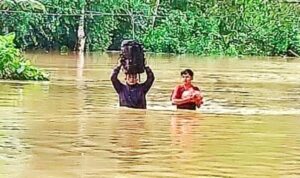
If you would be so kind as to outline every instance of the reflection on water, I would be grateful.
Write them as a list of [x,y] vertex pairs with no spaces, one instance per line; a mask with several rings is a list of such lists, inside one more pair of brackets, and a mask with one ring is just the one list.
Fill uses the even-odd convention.
[[[62,56],[54,54],[28,54],[34,63],[50,71],[51,75],[51,82],[0,81],[0,177],[22,178],[27,177],[108,177],[223,177],[300,177],[300,95],[299,60],[249,58],[244,60],[237,59],[205,58],[187,56],[147,55],[148,61],[156,75],[156,80],[147,97],[149,106],[147,110],[137,110],[118,107],[117,95],[112,88],[109,78],[112,68],[117,62],[117,54],[110,53],[106,54],[93,53],[89,55],[76,55]],[[205,96],[205,105],[197,111],[176,111],[169,101],[172,88],[180,81],[179,72],[185,68],[192,68],[195,72],[195,84],[201,87]],[[142,74],[142,81],[147,77]],[[121,80],[125,77],[121,75]]]
[[172,142],[175,147],[177,145],[184,150],[186,150],[190,149],[193,145],[197,143],[197,142],[193,137],[193,133],[194,131],[195,133],[197,125],[199,128],[199,114],[197,113],[191,113],[187,115],[188,114],[182,113],[174,113],[176,114],[172,115],[171,120],[170,127],[171,125]]

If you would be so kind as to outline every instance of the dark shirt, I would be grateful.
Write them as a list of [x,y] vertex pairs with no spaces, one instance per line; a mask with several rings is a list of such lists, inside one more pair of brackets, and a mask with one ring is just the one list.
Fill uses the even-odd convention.
[[[184,86],[180,85],[179,85],[173,90],[172,95],[173,95],[175,91],[175,98],[177,99],[181,99],[182,97],[182,95],[185,90]],[[181,109],[196,110],[196,104],[193,102],[187,102],[189,103],[185,103],[183,104],[177,105],[177,109]],[[201,90],[198,87],[192,86],[194,90],[199,91]]]
[[118,79],[118,75],[121,67],[117,66],[113,71],[111,78],[112,84],[119,96],[119,102],[120,106],[123,106],[133,108],[137,108],[146,109],[146,95],[152,85],[154,81],[154,75],[152,71],[149,67],[145,67],[146,75],[147,73],[147,78],[145,82],[141,84],[129,85],[121,83]]

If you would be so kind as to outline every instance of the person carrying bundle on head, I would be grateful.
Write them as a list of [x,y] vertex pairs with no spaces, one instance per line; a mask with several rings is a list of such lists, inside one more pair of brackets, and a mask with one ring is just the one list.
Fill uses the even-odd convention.
[[[142,45],[137,42],[133,40],[124,40],[121,45],[121,51],[119,63],[113,70],[111,77],[111,80],[114,88],[118,94],[119,98],[119,105],[124,107],[135,108],[146,109],[147,105],[146,100],[146,95],[153,83],[155,78],[153,72],[149,66],[145,66],[145,62],[144,53]],[[118,75],[121,69],[123,68],[125,75],[125,84],[121,83],[118,78]],[[139,75],[145,71],[148,77],[144,83],[139,83],[140,79]]]

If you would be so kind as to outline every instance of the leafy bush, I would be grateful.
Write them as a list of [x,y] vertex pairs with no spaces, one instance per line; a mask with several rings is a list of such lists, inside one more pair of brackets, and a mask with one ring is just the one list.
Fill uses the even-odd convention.
[[13,46],[15,46],[13,42],[15,36],[14,34],[10,34],[6,36],[0,36],[0,79],[24,80],[48,80],[48,75],[42,71],[31,65],[29,61],[23,58],[21,52],[17,49]]
[[[160,21],[159,25],[143,34],[140,38],[144,43],[146,47],[153,51],[160,52],[193,53],[204,55],[280,55],[285,54],[290,50],[300,52],[299,43],[300,26],[299,11],[299,7],[289,4],[284,3],[255,0],[251,1],[243,1],[233,0],[231,1],[220,1],[213,3],[212,2],[206,4],[198,1],[190,3],[190,8],[183,8],[186,6],[177,6],[179,10],[172,10],[171,6],[164,6],[170,10],[165,10],[167,17]],[[182,1],[174,1],[177,5]]]
[[[241,1],[237,0],[224,1],[198,0],[177,0],[163,1],[149,0],[145,1],[137,0],[95,0],[91,1],[81,0],[77,1],[67,0],[62,1],[56,0],[32,0],[28,1],[20,0],[6,0],[0,2],[0,9],[9,10],[27,11],[27,13],[16,13],[0,12],[0,34],[6,34],[10,32],[16,32],[15,41],[18,47],[25,49],[37,48],[52,49],[60,49],[64,46],[72,50],[75,48],[77,40],[77,32],[80,16],[58,15],[47,15],[33,12],[44,12],[58,14],[81,14],[83,9],[85,13],[85,21],[84,26],[86,38],[86,49],[92,51],[119,48],[121,41],[126,38],[135,38],[142,42],[148,51],[158,52],[189,53],[204,55],[285,55],[291,50],[300,54],[300,11],[299,6],[278,1],[262,0]],[[158,18],[151,17],[157,11]],[[156,2],[160,2],[158,7]]]

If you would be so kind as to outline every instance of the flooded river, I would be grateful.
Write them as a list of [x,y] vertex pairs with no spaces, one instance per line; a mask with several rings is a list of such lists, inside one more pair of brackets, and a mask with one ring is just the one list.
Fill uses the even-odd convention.
[[[282,177],[289,178],[300,177],[300,60],[279,58],[221,58],[167,55],[147,55],[147,62],[153,69],[156,79],[147,96],[148,110],[138,110],[118,107],[118,99],[109,79],[111,70],[117,63],[118,53],[95,53],[81,57],[75,54],[70,54],[64,56],[52,53],[46,54],[36,53],[25,55],[35,64],[50,72],[51,78],[49,82],[0,81],[0,177],[17,178],[156,178],[164,177],[173,178],[208,177]],[[175,85],[180,83],[180,71],[186,68],[194,69],[194,84],[201,88],[205,96],[204,105],[196,111],[178,111],[170,104],[170,94]],[[145,73],[140,77],[145,81]],[[120,81],[125,77],[120,74]]]

